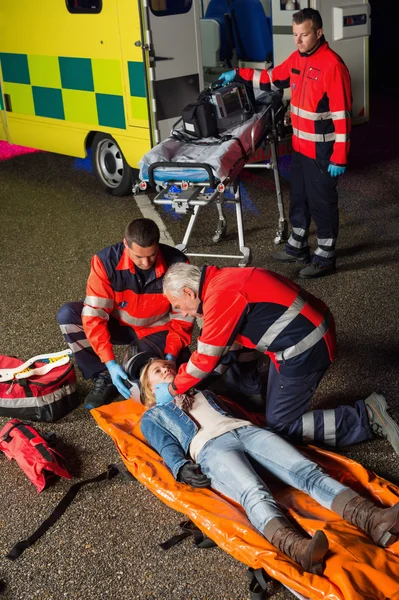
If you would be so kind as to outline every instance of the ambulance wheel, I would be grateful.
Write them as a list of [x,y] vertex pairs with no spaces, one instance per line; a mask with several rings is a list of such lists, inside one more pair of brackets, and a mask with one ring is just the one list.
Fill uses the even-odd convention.
[[95,175],[102,189],[114,196],[126,196],[132,194],[133,178],[132,170],[126,161],[116,141],[109,135],[102,133],[98,133],[93,137],[92,150],[92,164]]

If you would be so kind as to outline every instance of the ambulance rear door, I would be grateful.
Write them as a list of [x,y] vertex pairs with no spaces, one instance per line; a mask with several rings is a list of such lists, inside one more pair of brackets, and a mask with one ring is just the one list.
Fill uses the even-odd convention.
[[184,107],[195,100],[203,86],[203,75],[199,28],[199,15],[197,0],[144,0],[143,24],[144,44],[149,56],[148,80],[152,113],[153,129],[153,143],[157,143],[169,136],[172,126],[179,118]]

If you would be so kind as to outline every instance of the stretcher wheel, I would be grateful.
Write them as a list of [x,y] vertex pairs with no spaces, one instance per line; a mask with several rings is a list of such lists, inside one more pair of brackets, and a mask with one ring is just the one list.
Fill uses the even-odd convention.
[[225,237],[227,232],[227,222],[224,218],[223,220],[219,220],[217,228],[214,235],[213,234],[212,241],[215,243],[217,243]]
[[102,189],[114,196],[126,196],[132,194],[133,173],[131,168],[126,161],[116,141],[109,135],[102,133],[98,133],[93,137],[92,150],[92,164],[94,173]]

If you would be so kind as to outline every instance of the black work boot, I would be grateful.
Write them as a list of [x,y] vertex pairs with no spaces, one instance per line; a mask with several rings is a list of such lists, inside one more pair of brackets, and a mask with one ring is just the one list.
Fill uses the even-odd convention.
[[334,262],[329,265],[324,265],[314,260],[313,259],[312,263],[303,269],[301,269],[299,273],[299,277],[305,279],[309,279],[321,277],[335,272],[336,268]]
[[386,438],[391,444],[397,454],[399,455],[399,426],[388,413],[389,408],[385,399],[382,395],[374,392],[364,401],[366,406],[368,416],[370,425],[373,432]]
[[93,383],[93,390],[87,395],[83,407],[89,410],[110,403],[117,397],[119,393],[115,386],[112,383],[111,377],[107,369],[92,379]]
[[301,263],[306,264],[310,263],[311,258],[309,253],[301,254],[290,254],[284,250],[278,251],[271,254],[272,259],[281,263],[297,263],[297,262]]
[[[305,571],[316,574],[321,575],[323,571],[323,559],[327,552],[329,547],[327,538],[324,532],[320,530],[316,531],[313,537],[309,539],[303,535],[290,524],[284,524],[284,520],[277,518],[273,518],[266,526],[264,532],[265,537],[276,547],[282,552],[300,565]],[[271,536],[270,533],[275,527],[274,522],[278,528]],[[282,522],[282,526],[278,527]]]
[[340,502],[340,495],[344,496],[348,492],[344,491],[333,500],[332,509],[343,517],[343,519],[365,531],[372,539],[375,544],[381,547],[386,547],[395,542],[399,533],[399,503],[389,508],[378,507],[372,502],[358,495],[349,500],[341,510],[338,506]]

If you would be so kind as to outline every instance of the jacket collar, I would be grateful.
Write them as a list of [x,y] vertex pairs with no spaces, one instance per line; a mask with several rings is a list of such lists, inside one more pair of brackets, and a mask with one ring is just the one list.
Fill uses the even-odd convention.
[[[129,270],[132,274],[136,274],[136,270],[134,262],[130,258],[125,247],[121,257],[121,258],[116,268],[118,270]],[[161,278],[165,274],[168,267],[167,266],[161,251],[159,247],[157,257],[155,263],[155,278]]]
[[328,49],[329,46],[325,39],[324,35],[322,35],[319,43],[311,52],[307,53],[302,53],[298,50],[299,55],[302,57],[308,57],[312,56],[318,52],[319,50],[323,50]]
[[204,266],[202,270],[200,281],[199,290],[198,294],[200,299],[200,303],[197,309],[198,314],[203,314],[203,303],[205,299],[207,288],[211,280],[214,276],[219,270],[219,268],[215,266]]

